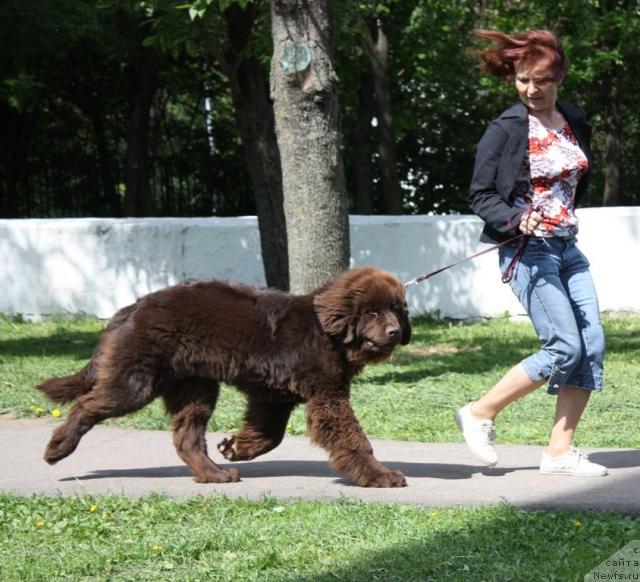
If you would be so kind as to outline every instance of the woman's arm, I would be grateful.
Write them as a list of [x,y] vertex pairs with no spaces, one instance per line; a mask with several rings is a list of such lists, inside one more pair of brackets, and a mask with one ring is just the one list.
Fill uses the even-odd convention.
[[494,121],[487,129],[479,143],[477,148],[473,175],[470,187],[469,204],[474,213],[484,220],[489,226],[501,233],[507,234],[518,233],[520,221],[525,210],[521,208],[516,208],[502,197],[497,189],[498,172],[504,149],[508,142],[509,134]]

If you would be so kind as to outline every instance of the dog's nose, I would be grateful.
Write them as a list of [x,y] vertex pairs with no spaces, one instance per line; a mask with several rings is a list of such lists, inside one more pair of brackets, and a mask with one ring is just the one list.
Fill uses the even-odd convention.
[[388,337],[392,338],[397,337],[400,333],[400,327],[398,326],[389,326],[386,328],[386,332],[388,336]]

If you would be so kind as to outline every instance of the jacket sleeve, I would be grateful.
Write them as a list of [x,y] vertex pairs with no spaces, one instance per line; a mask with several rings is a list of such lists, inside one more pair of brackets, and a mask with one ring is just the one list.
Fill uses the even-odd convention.
[[469,204],[474,213],[482,219],[494,230],[504,234],[517,234],[520,220],[525,209],[515,207],[511,204],[499,193],[497,184],[500,165],[503,156],[503,152],[508,142],[508,133],[495,122],[492,122],[481,139],[477,148],[473,174],[470,187]]

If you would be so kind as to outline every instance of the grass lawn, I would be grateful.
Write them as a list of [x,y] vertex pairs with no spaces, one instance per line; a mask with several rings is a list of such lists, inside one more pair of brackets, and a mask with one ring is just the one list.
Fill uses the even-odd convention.
[[[0,494],[0,580],[444,580],[581,580],[587,572],[630,541],[640,539],[640,520],[602,513],[520,511],[507,506],[476,508],[426,509],[421,507],[353,502],[303,502],[287,504],[268,499],[257,503],[211,496],[178,501],[156,496],[140,500],[112,497],[39,498]],[[536,339],[530,326],[501,319],[470,325],[455,325],[424,319],[414,321],[414,340],[385,364],[368,368],[353,386],[353,405],[369,437],[432,442],[461,442],[450,416],[455,408],[484,392],[513,364],[536,349]],[[33,325],[0,318],[0,412],[31,416],[66,415],[66,408],[55,409],[32,387],[47,377],[75,372],[86,362],[104,324],[91,319],[62,320]],[[606,317],[607,352],[605,392],[593,396],[576,438],[580,446],[640,447],[637,419],[640,406],[636,388],[640,385],[640,316]],[[556,400],[541,390],[505,409],[498,422],[499,443],[545,444]],[[210,429],[232,431],[240,425],[244,399],[231,388],[224,388]],[[160,405],[156,402],[139,413],[110,422],[120,426],[166,429],[169,425]],[[302,409],[292,416],[288,433],[304,433]]]
[[208,581],[214,580],[301,581],[349,580],[374,581],[454,580],[581,581],[585,574],[627,543],[640,538],[640,521],[611,514],[522,511],[506,506],[466,509],[426,509],[421,507],[344,501],[283,503],[268,499],[256,503],[214,496],[198,497],[180,502],[157,496],[133,501],[121,497],[77,498],[28,498],[0,494],[0,577],[4,582],[32,580],[115,581],[135,580]]

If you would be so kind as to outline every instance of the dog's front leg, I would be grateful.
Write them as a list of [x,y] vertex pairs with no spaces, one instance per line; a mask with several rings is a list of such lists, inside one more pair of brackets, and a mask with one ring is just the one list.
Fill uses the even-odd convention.
[[313,397],[307,402],[306,415],[310,438],[329,452],[332,467],[351,476],[360,487],[402,487],[407,485],[404,476],[399,470],[391,470],[383,465],[374,457],[371,445],[358,422],[346,394],[334,393],[328,394],[324,393]]
[[223,439],[218,445],[218,450],[230,461],[249,460],[266,453],[279,445],[284,436],[289,417],[296,403],[284,401],[264,402],[254,396],[249,396],[247,410],[245,414],[245,425],[238,433],[228,438]]

